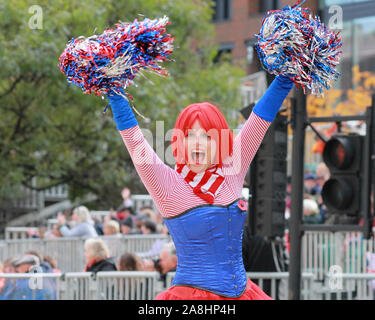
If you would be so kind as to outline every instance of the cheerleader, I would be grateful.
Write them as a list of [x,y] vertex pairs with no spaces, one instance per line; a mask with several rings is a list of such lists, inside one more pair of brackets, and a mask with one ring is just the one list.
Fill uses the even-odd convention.
[[129,104],[121,95],[112,94],[108,96],[117,128],[129,152],[137,172],[160,212],[176,247],[178,260],[176,272],[172,285],[169,289],[157,295],[156,299],[171,300],[195,300],[238,299],[242,300],[271,299],[260,288],[247,278],[242,258],[242,234],[247,210],[245,201],[240,200],[245,176],[266,132],[293,85],[292,79],[279,74],[253,109],[252,113],[236,137],[231,132],[224,117],[218,108],[207,102],[192,104],[181,111],[177,119],[172,136],[172,148],[176,163],[175,170],[163,163],[145,139]]

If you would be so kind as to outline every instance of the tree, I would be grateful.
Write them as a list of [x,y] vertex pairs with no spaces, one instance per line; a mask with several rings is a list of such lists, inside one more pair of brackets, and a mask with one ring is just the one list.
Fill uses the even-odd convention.
[[[43,14],[43,28],[37,29],[30,28],[30,20],[34,14],[29,12],[30,2],[25,0],[7,1],[0,0],[0,9],[2,13],[0,41],[0,143],[0,199],[5,200],[20,197],[20,185],[40,191],[59,184],[68,184],[71,199],[90,193],[97,195],[100,200],[96,205],[106,208],[119,205],[121,188],[129,184],[134,192],[146,192],[137,176],[128,154],[115,127],[110,111],[103,115],[107,101],[94,96],[84,95],[79,87],[69,86],[58,67],[58,58],[68,41],[74,37],[99,34],[119,21],[132,21],[136,18],[157,18],[168,15],[172,24],[167,29],[175,38],[173,60],[164,65],[171,75],[167,79],[148,74],[147,79],[137,78],[138,86],[129,90],[135,100],[135,107],[152,122],[146,122],[138,117],[140,127],[155,130],[155,120],[164,120],[166,130],[172,128],[179,111],[190,103],[207,100],[216,103],[227,116],[240,107],[239,80],[244,73],[226,63],[212,63],[218,49],[214,44],[214,28],[211,22],[211,2],[204,0],[162,0],[157,2],[149,0],[106,1],[102,0],[38,1]],[[230,124],[235,124],[228,118]]]

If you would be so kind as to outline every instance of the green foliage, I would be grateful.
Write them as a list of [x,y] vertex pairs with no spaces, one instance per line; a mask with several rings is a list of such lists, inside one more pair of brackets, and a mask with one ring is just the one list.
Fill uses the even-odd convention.
[[[145,191],[135,171],[128,154],[111,118],[111,112],[102,113],[107,103],[99,97],[84,95],[79,88],[68,84],[58,67],[58,59],[70,38],[99,34],[119,21],[132,21],[136,18],[159,18],[167,14],[171,22],[167,29],[175,38],[173,60],[164,64],[170,75],[164,78],[149,74],[137,78],[137,86],[129,89],[135,100],[135,106],[142,114],[151,119],[149,124],[138,118],[141,126],[154,130],[155,120],[165,120],[165,130],[172,128],[179,111],[192,102],[211,101],[221,108],[230,123],[231,112],[239,107],[239,80],[243,73],[227,63],[212,64],[217,51],[214,41],[214,27],[211,22],[211,2],[203,0],[134,0],[118,1],[90,0],[54,1],[40,0],[36,3],[43,9],[43,29],[31,29],[29,23],[33,13],[28,12],[31,5],[35,5],[34,1],[18,0],[10,1],[0,0],[0,11],[2,12],[0,42],[0,91],[0,198],[14,198],[20,184],[40,190],[62,183],[68,184],[72,199],[90,192],[98,195],[102,207],[118,206],[120,199],[120,189],[128,184],[135,193]],[[38,185],[30,186],[32,178],[37,178]]]

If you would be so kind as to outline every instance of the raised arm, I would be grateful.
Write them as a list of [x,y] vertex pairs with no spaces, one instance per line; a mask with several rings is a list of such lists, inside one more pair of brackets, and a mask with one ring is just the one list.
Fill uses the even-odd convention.
[[163,163],[151,147],[143,135],[136,119],[126,99],[119,95],[112,95],[107,98],[109,98],[115,122],[123,140],[128,150],[138,174],[153,199],[159,201],[164,199],[172,192],[177,176],[176,171]]
[[234,172],[238,180],[238,185],[242,187],[245,176],[248,169],[269,127],[274,119],[284,100],[287,96],[293,86],[292,80],[285,76],[278,76],[275,79],[262,97],[255,106],[250,116],[247,120],[239,133],[234,140],[233,153],[233,160]]

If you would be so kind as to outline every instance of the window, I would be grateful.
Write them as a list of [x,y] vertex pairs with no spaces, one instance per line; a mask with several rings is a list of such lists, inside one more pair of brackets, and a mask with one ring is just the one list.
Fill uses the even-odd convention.
[[213,21],[216,22],[226,21],[231,19],[231,12],[232,0],[214,0],[214,7],[213,5],[214,12],[213,17]]
[[375,75],[375,17],[365,17],[367,18],[362,18],[344,22],[344,29],[342,33],[343,53],[339,66],[339,70],[341,73],[339,80],[342,89],[353,88],[353,67],[358,67],[360,72],[369,72]]
[[222,59],[225,58],[230,57],[231,54],[234,47],[234,44],[232,43],[224,43],[222,44],[221,44],[218,50],[218,54],[217,55],[214,59],[214,63],[216,63]]
[[262,12],[267,12],[271,10],[281,9],[280,6],[280,0],[259,0],[259,11]]

